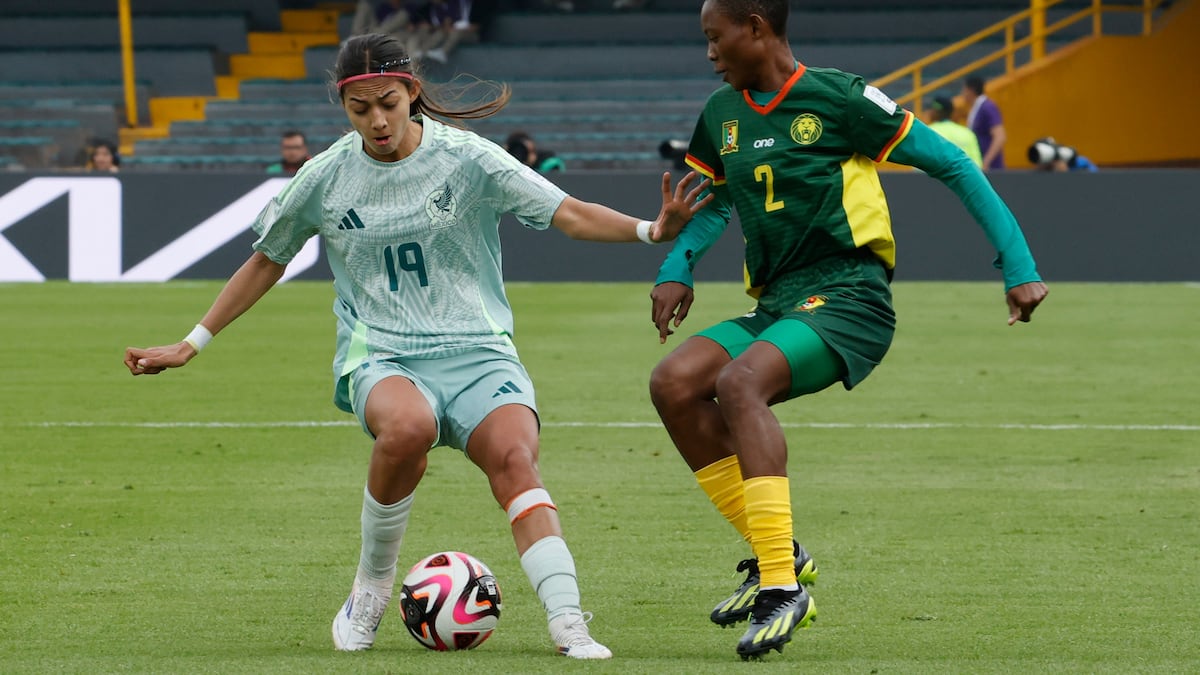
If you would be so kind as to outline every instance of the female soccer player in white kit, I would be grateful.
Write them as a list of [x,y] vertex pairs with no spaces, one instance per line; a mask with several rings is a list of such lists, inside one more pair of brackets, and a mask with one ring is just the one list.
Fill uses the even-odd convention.
[[527,226],[540,230],[552,225],[574,238],[598,241],[658,241],[671,239],[707,200],[696,200],[705,184],[688,189],[695,176],[689,174],[672,192],[669,174],[663,177],[663,206],[655,222],[642,221],[597,204],[574,199],[483,137],[438,121],[482,117],[500,110],[509,97],[505,87],[490,101],[468,107],[446,105],[436,88],[418,78],[400,42],[386,35],[362,35],[348,40],[339,52],[335,71],[337,90],[353,130],[308,162],[259,216],[253,228],[260,236],[248,261],[231,277],[200,324],[181,343],[145,349],[127,348],[124,361],[134,376],[185,365],[216,334],[253,305],[279,280],[287,264],[312,235],[321,235],[335,279],[337,330],[335,404],[357,416],[374,441],[363,498],[361,555],[352,591],[332,623],[333,642],[340,651],[369,649],[393,592],[399,548],[430,448],[443,444],[460,449],[486,473],[494,496],[507,513],[521,564],[547,613],[550,634],[559,652],[573,658],[610,659],[611,651],[591,638],[582,609],[573,558],[563,539],[556,509],[537,472],[538,428],[533,387],[512,343],[512,313],[503,290],[498,225],[502,213],[512,213]]

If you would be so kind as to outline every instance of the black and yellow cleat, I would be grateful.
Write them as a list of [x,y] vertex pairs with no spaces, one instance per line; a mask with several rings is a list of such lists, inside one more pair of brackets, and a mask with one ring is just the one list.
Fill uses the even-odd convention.
[[816,618],[815,602],[802,585],[798,590],[790,591],[771,589],[758,593],[753,606],[749,628],[737,644],[736,651],[743,660],[758,659],[773,649],[782,653],[784,645],[790,641],[795,630],[808,627]]
[[[737,572],[747,572],[747,577],[736,591],[716,606],[710,616],[711,621],[723,627],[729,626],[745,620],[749,617],[753,605],[759,588],[760,576],[757,559],[752,558],[741,561],[737,567]],[[812,558],[802,546],[794,542],[795,567],[798,583],[802,586],[814,585],[819,574],[816,565]]]

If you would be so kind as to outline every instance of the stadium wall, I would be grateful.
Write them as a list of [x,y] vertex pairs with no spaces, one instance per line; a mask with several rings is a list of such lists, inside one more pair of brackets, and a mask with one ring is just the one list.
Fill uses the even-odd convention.
[[[247,226],[287,179],[253,174],[125,174],[117,176],[0,173],[0,281],[11,282],[68,279],[81,282],[160,281],[177,278],[227,278],[249,254],[254,237]],[[1200,188],[1200,171],[1190,170],[1111,171],[1094,174],[1010,172],[990,176],[1021,222],[1047,281],[1188,281],[1200,279],[1193,253],[1200,248],[1200,222],[1186,197]],[[999,280],[986,238],[951,192],[923,174],[889,172],[881,177],[889,198],[898,244],[897,280]],[[652,281],[666,247],[575,242],[556,231],[532,232],[509,218],[502,227],[506,277],[513,281]],[[657,212],[660,197],[656,173],[566,174],[555,180],[571,194],[647,217]],[[699,267],[698,281],[742,281],[741,237],[736,221]],[[327,279],[331,274],[314,240],[289,267],[288,278]]]

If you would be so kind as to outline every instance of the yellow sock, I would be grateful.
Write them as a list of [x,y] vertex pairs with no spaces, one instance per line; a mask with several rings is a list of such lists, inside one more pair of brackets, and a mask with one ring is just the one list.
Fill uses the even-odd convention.
[[697,481],[721,514],[733,525],[747,542],[751,542],[750,531],[747,523],[743,491],[743,481],[737,456],[732,455],[693,472]]
[[763,476],[745,480],[743,485],[746,519],[751,535],[751,543],[757,558],[761,576],[760,587],[789,586],[797,583],[794,567],[792,517],[788,479],[784,476]]

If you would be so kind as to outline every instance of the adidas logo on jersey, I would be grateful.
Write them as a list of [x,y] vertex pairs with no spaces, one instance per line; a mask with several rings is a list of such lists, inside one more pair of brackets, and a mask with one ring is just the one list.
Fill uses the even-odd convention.
[[356,213],[353,208],[352,208],[347,211],[347,215],[342,218],[338,226],[338,230],[345,230],[364,229],[364,225]]

